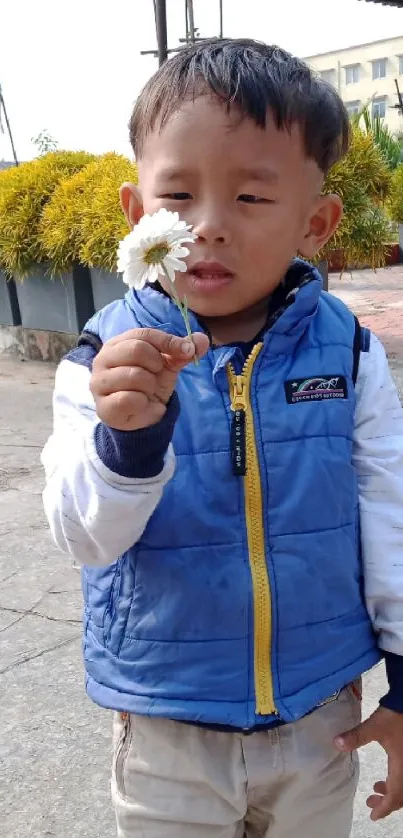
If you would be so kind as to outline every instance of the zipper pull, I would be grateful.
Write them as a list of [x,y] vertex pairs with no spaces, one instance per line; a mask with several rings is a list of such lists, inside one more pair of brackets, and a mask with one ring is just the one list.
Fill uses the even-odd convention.
[[242,376],[237,375],[233,383],[233,388],[231,408],[234,413],[231,425],[230,443],[231,451],[232,471],[235,476],[246,476],[246,412],[245,383]]

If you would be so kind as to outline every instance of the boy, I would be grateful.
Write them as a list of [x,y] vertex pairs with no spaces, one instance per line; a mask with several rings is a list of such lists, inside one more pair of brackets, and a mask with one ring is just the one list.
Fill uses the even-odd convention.
[[[189,301],[195,345],[184,338],[181,317],[162,282],[110,305],[90,321],[76,349],[61,364],[56,378],[54,432],[43,455],[47,478],[44,501],[53,535],[61,548],[82,563],[85,604],[85,654],[88,693],[97,703],[116,712],[112,787],[120,838],[226,838],[268,836],[272,838],[348,838],[358,771],[356,749],[373,740],[381,743],[389,757],[388,779],[377,783],[368,802],[374,821],[403,806],[403,563],[402,559],[403,415],[381,344],[358,325],[342,303],[322,291],[319,273],[295,255],[312,259],[335,231],[343,210],[338,196],[321,194],[325,174],[348,148],[348,120],[337,93],[286,52],[251,41],[220,40],[182,50],[150,79],[134,108],[129,131],[139,170],[139,188],[124,184],[120,197],[129,226],[162,207],[179,212],[197,235],[185,273],[177,276],[177,291]],[[378,662],[384,655],[391,688],[372,717],[360,725],[360,675]]]

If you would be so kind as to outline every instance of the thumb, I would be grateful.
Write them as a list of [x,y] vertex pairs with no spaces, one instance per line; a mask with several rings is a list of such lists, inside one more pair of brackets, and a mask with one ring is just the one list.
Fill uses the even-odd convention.
[[170,351],[163,353],[166,367],[176,374],[184,367],[195,360],[195,356],[199,359],[203,357],[208,350],[210,345],[209,340],[206,334],[197,332],[192,334],[192,339],[188,338],[175,339],[179,342],[175,354]]
[[188,338],[180,339],[179,351],[175,356],[171,354],[163,354],[165,369],[157,376],[157,388],[155,393],[157,400],[167,404],[174,390],[178,373],[186,366],[194,361],[196,356],[199,359],[205,355],[209,348],[209,340],[206,334],[200,333],[194,333],[191,340]]
[[342,734],[335,738],[334,743],[337,749],[342,752],[351,752],[368,744],[374,740],[372,725],[370,723],[370,719],[367,720],[350,730]]

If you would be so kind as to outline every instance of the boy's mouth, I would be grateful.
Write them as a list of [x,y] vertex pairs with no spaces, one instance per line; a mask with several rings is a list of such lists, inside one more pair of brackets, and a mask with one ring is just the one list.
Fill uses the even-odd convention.
[[213,261],[198,262],[188,268],[187,274],[194,287],[199,291],[205,292],[218,290],[229,284],[234,279],[234,273],[221,263]]

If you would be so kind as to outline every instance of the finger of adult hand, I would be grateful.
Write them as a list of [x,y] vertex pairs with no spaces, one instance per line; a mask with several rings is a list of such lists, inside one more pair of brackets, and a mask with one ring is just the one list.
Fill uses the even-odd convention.
[[403,807],[403,795],[402,778],[400,768],[393,768],[393,766],[385,784],[385,790],[384,794],[371,796],[373,800],[371,819],[374,821],[382,819]]
[[383,796],[379,796],[377,797],[373,796],[373,802],[370,807],[372,810],[370,815],[370,819],[375,822],[384,818],[388,816],[393,812],[400,808],[400,806],[393,802],[393,798],[392,798],[387,795]]
[[385,781],[379,781],[375,783],[373,788],[375,793],[378,795],[385,795],[387,790]]
[[354,728],[338,736],[334,741],[335,746],[342,752],[350,752],[355,750],[368,744],[374,740],[374,734],[372,722],[372,717],[371,717]]
[[108,396],[114,393],[129,391],[141,392],[150,397],[155,393],[156,385],[156,376],[144,368],[137,366],[119,366],[104,370],[93,374],[91,381],[91,390],[94,395],[98,396]]

